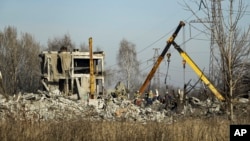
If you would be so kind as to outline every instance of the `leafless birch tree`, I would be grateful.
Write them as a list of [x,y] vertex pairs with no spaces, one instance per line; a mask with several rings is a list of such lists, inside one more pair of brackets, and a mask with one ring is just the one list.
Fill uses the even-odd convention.
[[127,41],[128,40],[123,39],[120,43],[120,47],[117,56],[117,61],[121,71],[122,76],[127,82],[127,89],[130,89],[133,83],[134,82],[135,82],[138,75],[139,69],[139,62],[137,59],[137,55],[135,47],[135,44],[132,43]]

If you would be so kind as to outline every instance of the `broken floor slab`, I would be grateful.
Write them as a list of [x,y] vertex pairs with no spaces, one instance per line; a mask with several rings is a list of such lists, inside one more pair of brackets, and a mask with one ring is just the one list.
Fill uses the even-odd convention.
[[[143,123],[149,121],[153,121],[170,123],[173,122],[173,116],[180,116],[173,111],[169,109],[165,109],[166,106],[158,101],[154,101],[152,105],[144,106],[138,107],[140,106],[135,105],[133,101],[116,98],[109,97],[105,97],[102,99],[89,99],[86,104],[80,100],[73,100],[68,98],[61,95],[48,97],[47,95],[42,92],[37,93],[39,94],[29,93],[20,93],[14,97],[10,97],[8,100],[4,97],[0,95],[0,116],[1,120],[12,117],[15,120],[22,120],[41,121],[52,120],[57,121],[64,120],[85,119],[92,120],[125,121],[134,121]],[[200,101],[195,98],[195,103],[190,104],[184,108],[187,110],[180,114],[184,115],[187,114],[188,110],[191,110],[190,114],[195,115],[205,115],[209,112],[216,113],[220,110],[219,103],[206,101]],[[242,109],[249,110],[250,108],[244,108]],[[209,103],[211,107],[206,107]],[[241,105],[241,107],[246,105],[250,104]],[[196,104],[196,106],[192,105]]]

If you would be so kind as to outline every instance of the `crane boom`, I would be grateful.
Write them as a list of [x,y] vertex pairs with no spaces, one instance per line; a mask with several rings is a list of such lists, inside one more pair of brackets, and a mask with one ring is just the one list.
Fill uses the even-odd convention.
[[95,88],[95,83],[94,68],[93,58],[92,43],[92,37],[90,37],[89,40],[89,52],[90,60],[89,58],[90,68],[90,98],[92,99],[94,98]]
[[143,84],[139,90],[139,93],[142,94],[143,94],[146,88],[153,77],[155,73],[163,59],[165,55],[170,47],[172,43],[175,39],[175,38],[180,30],[185,24],[183,21],[180,21],[180,22],[174,33],[172,35],[167,41],[167,43],[164,49],[161,54],[158,58],[153,67],[149,73]]
[[173,44],[175,48],[186,62],[188,63],[193,70],[200,78],[205,84],[219,100],[224,101],[225,101],[225,99],[215,87],[203,73],[201,70],[196,64],[189,56],[189,55],[180,48],[181,47],[174,42],[176,41],[173,41],[172,44]]

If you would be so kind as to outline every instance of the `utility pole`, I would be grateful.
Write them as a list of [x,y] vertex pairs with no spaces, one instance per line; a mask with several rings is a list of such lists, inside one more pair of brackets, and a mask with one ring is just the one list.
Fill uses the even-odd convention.
[[90,37],[89,40],[89,53],[90,59],[89,57],[90,69],[90,98],[93,99],[94,99],[95,91],[95,83],[94,68],[93,54],[92,47],[92,37]]
[[[210,25],[211,30],[210,45],[210,52],[209,67],[209,78],[211,82],[212,80],[212,83],[215,79],[213,78],[215,77],[214,70],[214,45],[215,47],[214,40],[214,26],[216,22],[214,19],[215,19],[214,16],[215,15],[213,10],[212,15],[212,20],[206,19],[201,19],[191,20],[189,23],[189,24],[194,23],[209,23]],[[190,29],[190,38],[191,36],[191,27]]]
[[[156,76],[154,76],[153,83],[154,84],[156,85],[155,89],[159,89],[160,87],[160,68],[158,68],[158,70],[156,72]],[[159,52],[157,51],[161,48],[153,48],[154,52],[153,60],[154,64],[156,62],[158,57],[159,57]]]
[[219,21],[216,20],[220,19],[221,13],[221,7],[219,6],[221,1],[222,0],[212,0],[211,4],[211,8],[212,12],[211,10],[212,15],[211,19],[212,21],[210,25],[211,31],[210,49],[210,53],[209,68],[209,77],[212,82],[216,80],[215,78],[216,76],[214,72],[216,71],[214,67],[214,51],[216,47],[215,40],[215,27],[216,25]]

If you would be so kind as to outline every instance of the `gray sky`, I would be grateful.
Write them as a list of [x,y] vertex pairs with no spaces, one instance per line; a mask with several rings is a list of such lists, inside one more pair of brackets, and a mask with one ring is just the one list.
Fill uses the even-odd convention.
[[[138,59],[141,63],[141,73],[148,73],[152,66],[152,62],[148,61],[153,58],[154,52],[153,48],[159,48],[159,55],[165,46],[166,42],[181,20],[186,21],[185,32],[181,30],[176,40],[179,44],[183,43],[184,39],[189,41],[183,47],[187,51],[190,56],[198,65],[202,69],[208,72],[209,66],[209,38],[200,32],[205,30],[200,24],[192,24],[201,30],[199,31],[194,28],[190,28],[189,21],[196,19],[191,13],[185,10],[181,4],[183,0],[94,0],[35,0],[0,0],[0,30],[9,25],[16,27],[19,33],[24,32],[31,33],[42,46],[47,46],[47,40],[56,37],[60,37],[65,34],[69,34],[72,40],[78,48],[81,43],[88,43],[88,38],[93,37],[93,46],[98,47],[105,51],[106,57],[106,68],[112,67],[116,67],[116,55],[118,51],[120,40],[125,39],[135,44],[138,52]],[[182,59],[176,50],[171,47],[170,52],[172,53],[168,83],[177,86],[183,86],[183,78]],[[196,80],[198,79],[191,69],[187,66],[185,73],[187,82],[190,79]],[[166,73],[166,63],[163,62],[160,67],[162,82]],[[243,27],[250,24],[249,13],[244,17]],[[202,13],[198,6],[191,2],[190,4],[198,14]],[[245,4],[250,2],[245,0]],[[228,9],[227,6],[222,9]]]

